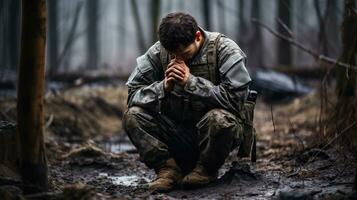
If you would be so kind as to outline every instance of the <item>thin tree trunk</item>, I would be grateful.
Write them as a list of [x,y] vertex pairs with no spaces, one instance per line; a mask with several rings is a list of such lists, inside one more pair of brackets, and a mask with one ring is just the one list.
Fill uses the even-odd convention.
[[339,34],[338,15],[338,4],[339,2],[335,0],[328,0],[327,3],[327,11],[328,15],[325,16],[327,16],[326,23],[327,36],[327,40],[329,44],[328,48],[330,53],[331,57],[337,57],[338,52],[340,49],[340,41]]
[[[357,161],[357,139],[355,136],[357,129],[356,120],[357,122],[357,72],[353,70],[344,68],[337,68],[337,82],[336,86],[337,102],[331,116],[330,121],[326,123],[331,126],[329,128],[330,137],[334,137],[336,133],[341,134],[340,141],[341,146],[351,151],[352,155],[354,155]],[[357,23],[356,2],[353,0],[345,0],[345,13],[341,28],[342,50],[340,61],[354,65],[357,63]],[[354,185],[356,189],[357,174]],[[351,127],[347,129],[347,131],[345,127]]]
[[99,46],[98,40],[99,36],[98,35],[98,13],[100,1],[96,0],[86,0],[87,6],[87,16],[88,24],[87,49],[87,65],[90,69],[94,69],[98,68],[99,48],[98,50]]
[[133,13],[134,21],[136,29],[137,36],[139,48],[140,51],[143,52],[146,50],[145,40],[143,35],[144,33],[142,29],[139,13],[138,8],[137,1],[135,0],[130,0],[131,4],[131,8]]
[[[261,50],[263,45],[262,40],[262,36],[261,27],[256,26],[252,26],[252,34],[250,40],[250,45],[248,49],[248,56],[252,58],[254,58],[254,60],[250,60],[250,62],[253,66],[257,66],[261,67],[263,65],[262,54]],[[259,0],[254,0],[252,1],[251,14],[252,18],[256,18],[256,19],[260,20],[261,16],[261,1]]]
[[5,31],[4,28],[5,23],[3,11],[5,5],[4,0],[0,0],[0,33],[3,33],[1,34],[0,35],[0,68],[1,72],[0,75],[0,79],[1,81],[4,77],[5,65],[5,60],[4,62],[5,56],[5,46],[4,41],[5,43],[4,34]]
[[44,136],[44,116],[43,107],[45,64],[45,51],[46,29],[46,11],[45,0],[22,0],[22,22],[21,51],[18,82],[17,123],[17,136],[19,147],[20,173],[25,184],[30,184],[36,186],[41,190],[46,190],[48,185],[47,174],[47,161],[45,153]]
[[205,25],[205,29],[210,30],[211,28],[211,20],[210,15],[211,15],[210,11],[211,7],[210,0],[201,0],[202,7],[202,11]]
[[47,41],[48,49],[48,74],[51,78],[56,72],[56,70],[58,63],[57,64],[58,55],[58,44],[57,23],[57,17],[58,1],[56,0],[47,0],[48,6],[48,43]]
[[328,47],[327,49],[328,44],[326,32],[326,28],[325,24],[326,18],[328,15],[328,9],[325,10],[325,14],[322,13],[319,2],[318,0],[314,0],[314,6],[318,21],[319,29],[318,37],[319,45],[319,51],[323,54],[329,56],[328,51]]
[[[291,45],[287,42],[283,40],[279,40],[278,43],[278,55],[277,53],[278,59],[278,63],[282,65],[290,65],[292,60],[292,54]],[[278,0],[278,18],[282,20],[282,22],[288,26],[290,29],[291,27],[291,15],[292,5],[291,0]],[[283,33],[286,31],[285,30],[282,26],[278,24],[278,31],[279,33]]]
[[9,66],[11,71],[13,70],[15,71],[18,64],[19,57],[19,53],[20,27],[20,21],[21,1],[19,0],[11,0],[9,4],[9,11],[10,9],[9,16],[10,21],[9,25],[8,38],[9,45],[7,49],[9,50]]
[[217,5],[218,13],[218,23],[220,32],[224,33],[225,35],[226,33],[226,26],[225,22],[226,24],[225,9],[225,1],[223,0],[217,0],[218,7]]
[[153,43],[157,41],[158,37],[157,36],[157,32],[159,21],[160,11],[161,5],[161,1],[159,0],[152,0],[151,7],[152,24],[152,41]]
[[[125,29],[126,23],[126,15],[127,17],[126,8],[127,0],[121,0],[118,5],[119,5],[119,13],[118,18],[119,16],[118,22],[119,22],[118,26],[119,38],[119,50],[120,58],[123,59],[125,58],[126,46],[126,27]],[[120,64],[120,68],[122,65],[123,64]]]

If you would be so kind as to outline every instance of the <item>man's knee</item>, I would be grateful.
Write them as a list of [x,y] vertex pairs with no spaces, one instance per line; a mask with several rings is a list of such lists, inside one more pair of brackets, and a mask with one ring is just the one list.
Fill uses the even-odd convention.
[[137,128],[139,125],[138,116],[141,114],[145,113],[145,110],[139,107],[135,106],[134,107],[128,108],[126,112],[124,113],[123,120],[123,126],[126,131],[127,132],[132,129]]
[[224,109],[211,109],[204,117],[208,118],[207,119],[207,123],[212,124],[219,127],[220,128],[226,128],[231,126],[237,123],[237,121],[235,115]]
[[223,109],[212,109],[204,115],[204,116],[197,125],[198,129],[202,131],[209,131],[213,136],[218,134],[225,133],[231,133],[235,132],[238,127],[238,121],[235,115],[234,115],[228,111]]

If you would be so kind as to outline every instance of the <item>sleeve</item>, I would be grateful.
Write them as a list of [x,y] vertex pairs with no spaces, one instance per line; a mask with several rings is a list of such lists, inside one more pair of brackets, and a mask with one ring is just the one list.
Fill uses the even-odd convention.
[[137,106],[156,112],[160,112],[160,101],[165,97],[163,79],[161,73],[160,51],[159,43],[156,43],[143,55],[136,59],[137,64],[134,70],[130,76],[126,84],[128,87],[128,99],[127,101],[128,107]]
[[225,37],[223,35],[218,43],[217,54],[220,79],[221,80],[219,85],[215,85],[210,81],[201,77],[197,77],[191,74],[184,88],[184,90],[192,96],[201,100],[209,107],[218,107],[238,113],[239,113],[247,96],[249,85],[251,79],[245,65],[245,55],[235,42]]

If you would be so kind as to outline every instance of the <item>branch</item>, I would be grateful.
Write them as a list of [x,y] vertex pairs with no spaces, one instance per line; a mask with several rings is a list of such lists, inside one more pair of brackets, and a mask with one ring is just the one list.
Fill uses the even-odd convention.
[[278,23],[281,25],[284,30],[288,33],[291,38],[295,38],[294,37],[292,30],[279,18],[277,18]]
[[352,65],[345,63],[337,61],[337,60],[318,53],[310,49],[304,45],[290,37],[283,35],[277,32],[265,24],[258,20],[254,18],[253,17],[252,22],[257,24],[257,25],[261,26],[266,29],[271,33],[277,37],[286,41],[297,47],[311,55],[316,59],[323,61],[329,64],[338,65],[345,68],[355,70],[357,71],[357,66]]
[[76,9],[74,18],[66,41],[64,45],[64,47],[62,51],[59,55],[57,59],[57,65],[61,65],[60,64],[66,55],[76,37],[75,37],[76,35],[75,34],[79,18],[80,14],[79,16],[82,6],[83,2],[79,2],[81,3],[78,3]]

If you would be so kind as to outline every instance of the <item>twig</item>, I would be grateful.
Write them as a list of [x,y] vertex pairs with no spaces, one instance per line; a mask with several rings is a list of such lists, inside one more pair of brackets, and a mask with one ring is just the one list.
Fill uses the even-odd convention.
[[[357,124],[357,121],[354,121],[354,122],[344,129],[332,139],[325,145],[320,149],[323,150],[330,145],[337,139],[346,132],[350,129],[355,125]],[[305,165],[308,163],[309,163],[313,160],[318,156],[318,153],[316,153],[313,157],[306,162]]]
[[45,126],[47,128],[52,124],[53,120],[54,119],[53,114],[51,114]]
[[351,7],[350,9],[356,14],[357,14],[357,10],[355,8]]
[[294,37],[292,30],[279,18],[277,18],[278,23],[279,23],[284,30],[288,33],[291,38],[295,38]]
[[73,22],[72,23],[69,34],[68,35],[67,39],[64,45],[64,47],[62,51],[59,55],[56,61],[57,65],[61,65],[60,64],[63,60],[64,56],[65,57],[73,42],[76,38],[75,32],[76,30],[80,15],[81,7],[82,9],[83,2],[79,2],[77,5]]
[[265,24],[255,18],[253,18],[252,21],[254,23],[261,26],[266,29],[271,33],[279,38],[284,40],[299,48],[304,51],[308,53],[317,59],[325,62],[329,64],[337,65],[350,69],[357,70],[357,66],[352,65],[340,62],[335,59],[328,57],[324,55],[319,54],[316,52],[310,49],[304,45],[290,37],[283,35],[277,32]]
[[289,124],[291,128],[293,135],[299,142],[302,148],[301,150],[304,150],[305,148],[305,146],[303,140],[296,134],[295,129],[293,126],[292,122],[291,122],[290,118],[288,118]]
[[274,135],[276,132],[275,125],[273,111],[273,107],[271,103],[271,117],[273,125],[274,130],[273,128],[274,131]]

